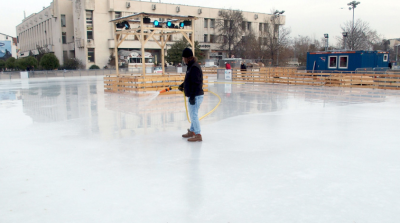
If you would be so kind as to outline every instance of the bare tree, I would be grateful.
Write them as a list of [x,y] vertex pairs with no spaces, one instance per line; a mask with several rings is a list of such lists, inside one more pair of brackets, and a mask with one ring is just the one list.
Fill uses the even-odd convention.
[[262,31],[260,37],[261,37],[263,48],[268,58],[266,59],[271,59],[273,65],[274,61],[278,59],[279,52],[288,47],[290,43],[290,32],[291,32],[290,28],[286,28],[282,26],[281,18],[279,15],[273,14],[269,20],[264,21],[267,27]]
[[348,35],[344,41],[343,36],[339,37],[337,37],[338,42],[342,43],[346,40],[346,45],[348,49],[355,50],[369,50],[373,49],[373,45],[377,43],[382,41],[376,31],[371,29],[368,23],[359,19],[355,22],[354,26],[353,28],[352,21],[348,21],[344,23],[341,27],[342,31],[348,33]]
[[298,58],[298,62],[302,63],[300,64],[305,64],[307,59],[307,52],[309,52],[321,50],[322,45],[321,45],[320,41],[311,39],[309,36],[302,36],[298,35],[300,36],[294,38],[293,41],[293,50],[294,50],[293,54],[295,58]]
[[231,57],[234,46],[239,42],[243,32],[242,27],[242,23],[244,19],[242,11],[229,9],[230,10],[220,10],[219,15],[220,19],[216,23],[216,27],[218,31],[219,35],[219,40],[221,44],[221,49],[228,49],[228,56]]
[[241,39],[235,46],[234,49],[235,56],[238,57],[246,59],[261,59],[260,42],[256,37],[253,31],[249,29],[249,32],[244,36]]

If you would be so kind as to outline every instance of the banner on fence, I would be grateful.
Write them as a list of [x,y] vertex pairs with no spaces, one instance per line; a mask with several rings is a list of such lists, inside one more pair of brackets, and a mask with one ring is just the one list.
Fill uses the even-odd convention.
[[232,70],[228,69],[226,69],[225,72],[225,80],[232,80]]

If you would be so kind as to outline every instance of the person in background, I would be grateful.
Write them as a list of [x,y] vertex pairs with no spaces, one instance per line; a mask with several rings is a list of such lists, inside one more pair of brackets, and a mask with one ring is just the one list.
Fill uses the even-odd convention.
[[226,62],[225,65],[226,65],[226,69],[231,69],[231,65],[230,64]]
[[246,71],[247,69],[247,68],[243,61],[241,63],[241,71]]
[[191,125],[187,133],[182,135],[183,138],[188,138],[188,142],[195,142],[202,141],[201,129],[198,115],[198,111],[202,102],[204,97],[203,84],[203,75],[202,70],[200,66],[197,62],[197,58],[193,54],[192,50],[188,48],[184,48],[182,55],[183,63],[187,65],[187,69],[184,81],[178,88],[180,91],[184,91],[185,96],[189,98],[189,103],[188,108],[191,121]]

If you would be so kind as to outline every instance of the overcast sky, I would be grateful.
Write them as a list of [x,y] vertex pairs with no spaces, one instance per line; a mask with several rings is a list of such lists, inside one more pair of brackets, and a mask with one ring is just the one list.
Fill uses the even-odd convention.
[[[299,35],[306,36],[320,40],[324,33],[329,33],[331,41],[334,41],[334,37],[341,35],[340,25],[347,21],[352,20],[352,12],[348,8],[347,4],[353,0],[248,0],[233,0],[229,1],[213,0],[192,1],[184,0],[162,0],[161,2],[191,5],[204,7],[225,8],[239,9],[243,11],[270,13],[272,8],[279,10],[285,10],[286,20],[286,27],[291,27],[291,37],[295,37]],[[362,3],[355,8],[355,19],[361,19],[369,23],[371,28],[375,30],[385,38],[400,38],[400,33],[399,29],[400,23],[400,0],[394,0],[378,1],[376,0],[358,0]],[[38,12],[44,7],[50,6],[51,0],[14,0],[8,6],[2,7],[2,11],[0,15],[0,33],[4,33],[12,36],[16,36],[16,26],[23,20],[23,11],[25,10],[27,16],[33,13]],[[160,1],[156,0],[152,2],[160,2]]]

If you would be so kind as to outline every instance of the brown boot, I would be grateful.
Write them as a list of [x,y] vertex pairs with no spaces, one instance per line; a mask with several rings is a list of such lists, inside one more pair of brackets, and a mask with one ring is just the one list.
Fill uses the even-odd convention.
[[194,136],[196,134],[188,129],[188,133],[182,135],[183,138],[190,138]]
[[190,142],[195,142],[202,141],[202,137],[201,134],[195,134],[195,135],[187,140]]

